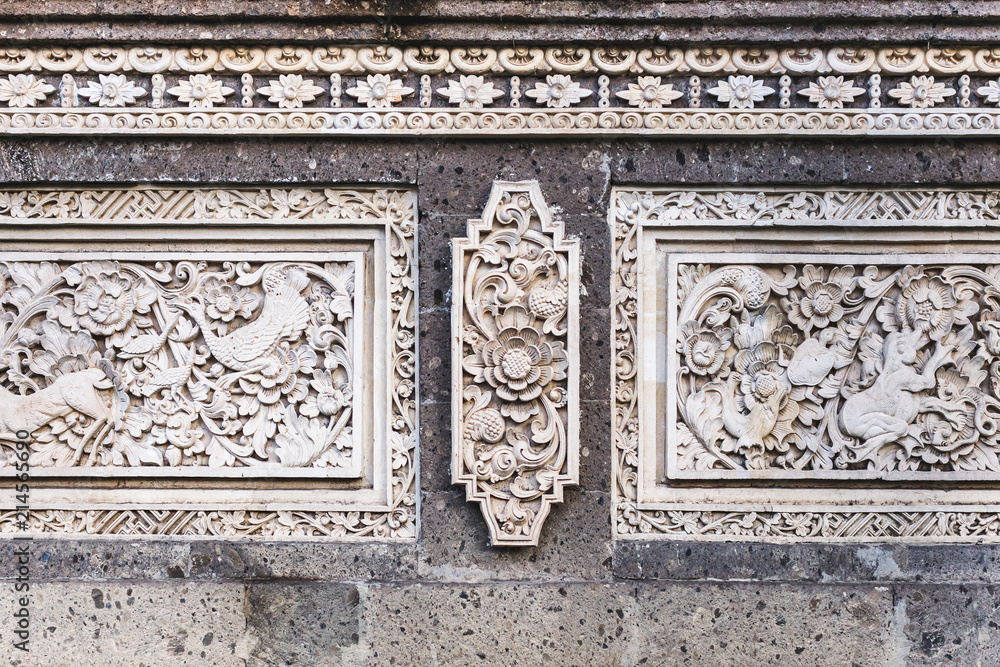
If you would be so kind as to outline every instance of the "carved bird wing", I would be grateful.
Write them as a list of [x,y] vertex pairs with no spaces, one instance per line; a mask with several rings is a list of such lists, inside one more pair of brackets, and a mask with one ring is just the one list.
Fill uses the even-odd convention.
[[254,322],[230,334],[238,344],[234,346],[233,359],[243,363],[248,363],[257,359],[272,349],[277,342],[284,339],[293,340],[298,337],[308,324],[309,318],[309,306],[305,299],[290,285],[283,285],[272,294],[266,294],[261,315]]

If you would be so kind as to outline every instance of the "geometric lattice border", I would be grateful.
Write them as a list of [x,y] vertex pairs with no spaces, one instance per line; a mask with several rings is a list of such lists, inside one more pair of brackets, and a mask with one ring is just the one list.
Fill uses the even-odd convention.
[[[13,225],[56,223],[75,220],[136,221],[219,219],[249,220],[266,226],[277,221],[315,221],[332,220],[385,225],[388,299],[390,303],[390,405],[387,454],[390,460],[388,503],[382,507],[365,510],[323,511],[262,511],[167,509],[31,510],[30,534],[79,537],[108,535],[231,538],[370,540],[414,540],[418,531],[417,426],[419,405],[416,382],[417,342],[416,196],[412,192],[387,190],[295,189],[151,189],[59,191],[0,191],[0,224]],[[20,534],[14,511],[1,511],[0,534]]]
[[[641,361],[637,353],[637,326],[640,279],[638,270],[639,236],[644,224],[663,227],[691,225],[756,226],[820,226],[832,224],[883,227],[905,220],[915,226],[996,227],[1000,219],[1000,192],[947,190],[901,191],[854,190],[836,191],[719,191],[647,190],[615,187],[608,218],[613,242],[611,280],[612,354],[612,438],[614,442],[612,504],[613,535],[617,539],[661,539],[684,540],[977,542],[1000,540],[1000,514],[991,507],[969,511],[888,507],[884,510],[865,506],[855,511],[839,507],[832,511],[732,511],[665,509],[648,506],[638,500],[640,446],[637,379]],[[697,221],[681,219],[679,202],[685,209],[697,211]]]

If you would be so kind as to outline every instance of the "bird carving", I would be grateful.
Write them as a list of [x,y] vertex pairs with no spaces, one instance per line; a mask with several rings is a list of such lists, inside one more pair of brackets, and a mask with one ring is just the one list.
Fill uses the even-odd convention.
[[308,278],[303,271],[272,268],[263,277],[264,298],[260,315],[251,322],[223,336],[215,334],[206,319],[204,304],[201,295],[191,295],[187,301],[175,300],[176,306],[188,312],[199,326],[211,353],[221,364],[233,371],[247,371],[261,368],[268,364],[267,356],[281,340],[296,340],[309,324],[309,304],[301,293],[308,285]]
[[120,358],[129,359],[143,356],[158,351],[164,344],[169,334],[177,324],[180,318],[178,314],[163,330],[160,334],[143,334],[138,336],[132,340],[122,348],[118,355]]
[[142,388],[142,394],[145,396],[150,396],[161,389],[176,387],[186,382],[191,374],[196,356],[196,347],[194,342],[190,347],[188,360],[184,365],[167,369],[158,375],[154,377],[146,384]]

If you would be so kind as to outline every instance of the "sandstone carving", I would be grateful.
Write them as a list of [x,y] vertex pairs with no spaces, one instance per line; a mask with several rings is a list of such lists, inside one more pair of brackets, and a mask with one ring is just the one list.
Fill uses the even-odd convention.
[[564,239],[562,223],[552,219],[536,181],[515,183],[496,182],[482,218],[468,222],[468,238],[455,241],[455,273],[453,314],[454,436],[452,468],[453,483],[466,485],[467,499],[480,502],[494,545],[535,545],[552,503],[562,501],[562,487],[578,482],[578,464],[578,243]]
[[[347,46],[236,45],[232,47],[104,44],[81,48],[53,47],[10,49],[0,54],[0,134],[130,133],[179,134],[386,134],[429,135],[530,134],[680,134],[943,135],[988,134],[1000,128],[1000,58],[991,46],[959,49],[901,45],[790,47],[751,44],[728,47],[697,47],[616,45],[491,48],[478,45],[438,46],[351,45]],[[438,76],[448,87],[433,88],[430,77]]]
[[[110,226],[138,219],[155,220],[165,229],[186,218],[209,228],[214,220],[321,221],[350,240],[349,250],[296,255],[270,256],[264,253],[119,252],[113,259],[96,250],[68,260],[65,253],[0,252],[0,476],[13,478],[16,440],[28,440],[33,476],[74,477],[81,492],[54,490],[52,501],[42,489],[36,494],[32,530],[58,533],[278,535],[348,538],[416,537],[414,456],[416,423],[413,201],[406,192],[330,190],[138,190],[0,192],[0,226],[79,219]],[[197,510],[188,509],[172,492],[175,480],[257,480],[236,494],[209,485],[185,491]],[[297,508],[303,501],[269,484],[282,478],[323,480],[310,504],[329,509]],[[163,490],[87,488],[87,479],[155,479]],[[0,532],[15,530],[15,515],[0,509]],[[290,225],[281,236],[293,240],[299,232]],[[337,479],[353,485],[359,492],[333,485]],[[370,249],[384,247],[383,258]]]
[[[991,510],[1000,476],[1000,302],[1000,273],[985,246],[943,255],[929,239],[919,253],[823,254],[801,249],[776,254],[766,229],[777,225],[791,230],[848,225],[865,231],[838,235],[845,245],[856,239],[891,239],[893,225],[906,220],[913,248],[945,228],[958,236],[998,217],[1000,197],[993,191],[641,191],[622,189],[615,193],[611,222],[615,246],[613,282],[614,365],[615,519],[616,535],[671,535],[689,539],[908,539],[925,540],[1000,539],[1000,526]],[[677,250],[691,227],[710,228],[725,240],[735,229],[749,253]],[[981,485],[974,496],[949,493],[970,481]],[[666,295],[665,310],[655,295]]]
[[677,371],[678,469],[781,469],[790,471],[871,469],[883,471],[1000,470],[995,422],[1000,415],[1000,404],[994,392],[995,351],[988,341],[998,314],[990,299],[1000,276],[994,266],[819,266],[808,264],[797,267],[679,265],[679,352],[684,354]]
[[[17,393],[0,388],[1,419],[10,431],[27,430],[33,444],[32,466],[108,465],[237,466],[281,465],[352,468],[351,406],[355,375],[353,350],[354,267],[348,264],[160,262],[154,264],[98,260],[72,263],[0,262],[0,274],[8,285],[0,300],[5,306],[0,338],[6,377]],[[103,400],[95,390],[111,390]]]

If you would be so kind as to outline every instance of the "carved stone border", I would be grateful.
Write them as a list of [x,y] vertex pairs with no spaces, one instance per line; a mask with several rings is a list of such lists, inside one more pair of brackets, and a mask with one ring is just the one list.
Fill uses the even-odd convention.
[[508,182],[496,181],[481,219],[468,221],[467,238],[455,239],[452,326],[453,414],[452,483],[465,485],[467,500],[479,502],[494,546],[535,546],[552,504],[562,501],[564,486],[578,484],[579,450],[579,241],[564,239],[563,221],[553,220],[537,181]]
[[489,45],[282,45],[246,44],[232,47],[210,43],[185,46],[102,44],[78,47],[39,45],[0,52],[0,135],[104,134],[199,135],[463,136],[688,135],[810,136],[981,135],[1000,133],[1000,51],[991,45],[928,48],[914,45],[864,45],[775,47],[761,44],[691,47],[606,44],[589,47],[573,44],[497,48]]
[[[323,225],[325,221],[356,221],[362,224],[384,224],[390,325],[389,374],[389,441],[386,446],[388,503],[383,506],[339,511],[271,511],[160,509],[31,510],[30,533],[72,537],[119,535],[134,537],[171,536],[219,539],[231,538],[373,540],[414,540],[418,531],[417,430],[418,404],[416,380],[417,359],[416,332],[417,323],[416,202],[415,193],[382,189],[208,189],[137,188],[124,190],[48,191],[0,191],[0,226],[29,230],[35,238],[55,226],[91,221],[136,225],[166,220],[210,225],[212,220],[247,222],[262,225]],[[0,511],[0,534],[24,534],[18,529],[15,511]]]
[[820,74],[909,73],[958,74],[969,73],[1000,74],[1000,56],[993,45],[928,48],[912,45],[850,45],[815,47],[805,46],[777,48],[767,45],[713,46],[684,48],[665,46],[635,48],[625,44],[607,44],[591,48],[575,44],[497,48],[486,45],[465,45],[448,48],[437,45],[399,47],[385,44],[317,46],[286,45],[278,46],[246,44],[221,48],[216,43],[185,46],[155,45],[131,46],[105,44],[85,47],[49,46],[8,49],[0,58],[0,73],[43,72],[57,74],[77,72],[206,73],[271,73],[328,74],[405,73],[430,74],[447,73],[520,75],[587,72],[609,74],[629,73],[662,75],[675,73],[714,74]]
[[351,109],[282,111],[276,110],[118,110],[60,110],[0,111],[0,134],[22,135],[81,134],[241,135],[420,136],[458,136],[503,135],[519,136],[636,135],[665,136],[680,135],[815,136],[980,135],[1000,132],[1000,109],[961,110],[957,109],[923,110],[883,109],[876,112],[856,109],[832,111],[807,109],[733,111],[726,109],[680,109],[672,111],[609,109],[460,111],[453,109],[420,110],[401,108],[390,111]]
[[640,448],[641,429],[637,381],[643,361],[638,354],[639,293],[642,288],[639,272],[640,237],[644,228],[781,227],[826,228],[840,226],[890,228],[905,220],[909,226],[965,229],[972,237],[977,229],[996,228],[1000,219],[1000,192],[943,190],[905,191],[852,190],[832,191],[694,191],[624,187],[613,189],[609,221],[613,244],[611,283],[612,315],[612,438],[614,443],[612,520],[615,539],[815,541],[870,541],[971,542],[1000,540],[1000,513],[995,505],[935,507],[865,506],[853,510],[846,506],[827,505],[780,511],[771,507],[707,506],[688,509],[641,501]]

